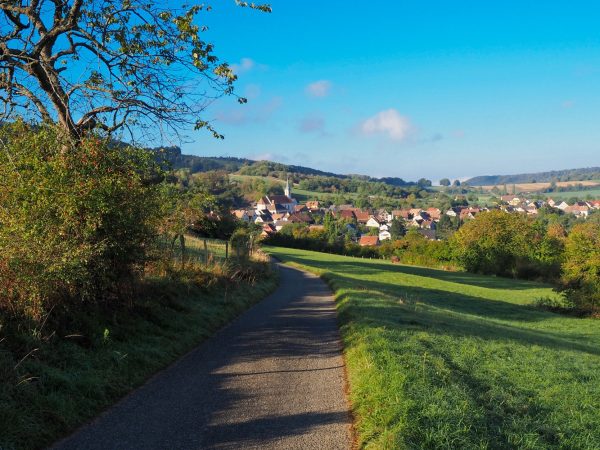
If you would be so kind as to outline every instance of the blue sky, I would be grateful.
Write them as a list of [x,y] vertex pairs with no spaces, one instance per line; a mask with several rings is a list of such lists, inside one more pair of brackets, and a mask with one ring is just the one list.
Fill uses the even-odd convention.
[[239,156],[298,164],[335,172],[400,177],[411,180],[426,177],[436,181],[442,177],[461,178],[477,175],[516,173],[600,165],[600,3],[575,1],[517,2],[377,0],[366,2],[272,0],[273,14],[264,14],[236,7],[232,1],[219,0],[202,20],[211,28],[204,36],[216,45],[216,54],[237,68],[239,94],[249,97],[249,104],[239,106],[233,98],[217,100],[205,114],[227,138],[220,142],[201,132],[187,132],[191,142],[182,145],[185,154]]

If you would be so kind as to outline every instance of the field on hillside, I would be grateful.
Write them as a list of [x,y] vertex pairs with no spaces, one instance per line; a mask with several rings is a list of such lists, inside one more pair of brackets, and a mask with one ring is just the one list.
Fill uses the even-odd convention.
[[579,199],[584,200],[589,196],[593,199],[600,199],[600,188],[594,189],[574,191],[560,192],[551,193],[547,194],[548,198],[559,199],[566,199],[575,198]]
[[529,282],[392,264],[381,260],[368,260],[285,248],[266,248],[270,253],[286,262],[302,266],[322,275],[335,289],[348,369],[352,403],[356,415],[359,445],[364,448],[415,449],[451,448],[456,449],[508,448],[531,449],[551,448],[580,449],[600,448],[600,324],[598,320],[569,317],[538,310],[529,305],[536,299],[555,295],[548,286]]
[[[522,192],[537,192],[547,190],[552,184],[548,182],[541,182],[539,183],[525,183],[507,184],[506,187],[512,193],[513,185],[516,189],[517,193]],[[580,185],[585,186],[600,186],[600,180],[586,180],[584,181],[578,181],[556,182],[556,186],[561,187],[576,186]],[[496,187],[502,189],[504,185],[485,185],[480,187],[484,189],[484,190],[489,191]]]

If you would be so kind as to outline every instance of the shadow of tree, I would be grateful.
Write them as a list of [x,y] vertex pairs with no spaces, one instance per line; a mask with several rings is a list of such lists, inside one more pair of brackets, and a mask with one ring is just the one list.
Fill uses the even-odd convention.
[[337,273],[342,272],[352,275],[365,275],[374,274],[384,271],[394,273],[400,273],[435,279],[448,282],[492,289],[500,289],[523,290],[535,288],[548,287],[547,285],[530,281],[499,277],[474,274],[466,272],[459,272],[430,268],[389,263],[378,260],[365,260],[357,258],[348,258],[339,256],[339,260],[333,259],[325,261],[294,255],[285,255],[286,261],[307,265],[322,270],[329,270]]
[[[399,287],[391,284],[364,280],[359,281],[362,289],[356,289],[357,280],[337,274],[327,273],[325,277],[333,280],[337,287],[344,289],[344,293],[337,298],[340,303],[340,317],[343,324],[354,319],[379,325],[411,327],[426,330],[431,333],[461,336],[474,336],[488,340],[510,340],[526,345],[536,345],[567,350],[578,351],[594,355],[600,355],[600,347],[583,343],[579,340],[576,332],[569,335],[525,328],[526,323],[542,321],[555,318],[555,314],[505,302],[433,289],[410,286]],[[513,323],[497,323],[489,318]],[[355,299],[350,304],[347,299]]]

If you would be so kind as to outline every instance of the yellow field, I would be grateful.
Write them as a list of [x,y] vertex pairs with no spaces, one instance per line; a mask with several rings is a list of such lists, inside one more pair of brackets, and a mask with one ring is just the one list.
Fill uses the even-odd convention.
[[[542,191],[550,187],[551,183],[549,182],[541,182],[537,183],[526,183],[506,184],[508,191],[512,193],[513,186],[516,188],[517,192],[531,192]],[[586,186],[600,186],[600,181],[594,180],[586,180],[584,181],[578,181],[556,182],[556,186],[561,187],[567,187],[572,186],[574,187],[579,185]],[[505,185],[486,185],[480,187],[485,190],[489,191],[496,187],[501,188]]]

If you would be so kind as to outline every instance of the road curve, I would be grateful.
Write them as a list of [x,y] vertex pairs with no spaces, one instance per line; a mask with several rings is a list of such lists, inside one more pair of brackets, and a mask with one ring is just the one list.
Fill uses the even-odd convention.
[[82,449],[282,449],[351,449],[351,418],[345,394],[344,370],[334,304],[330,291],[318,276],[278,264],[281,280],[278,290],[173,365],[156,376],[92,422],[52,447],[59,450]]

